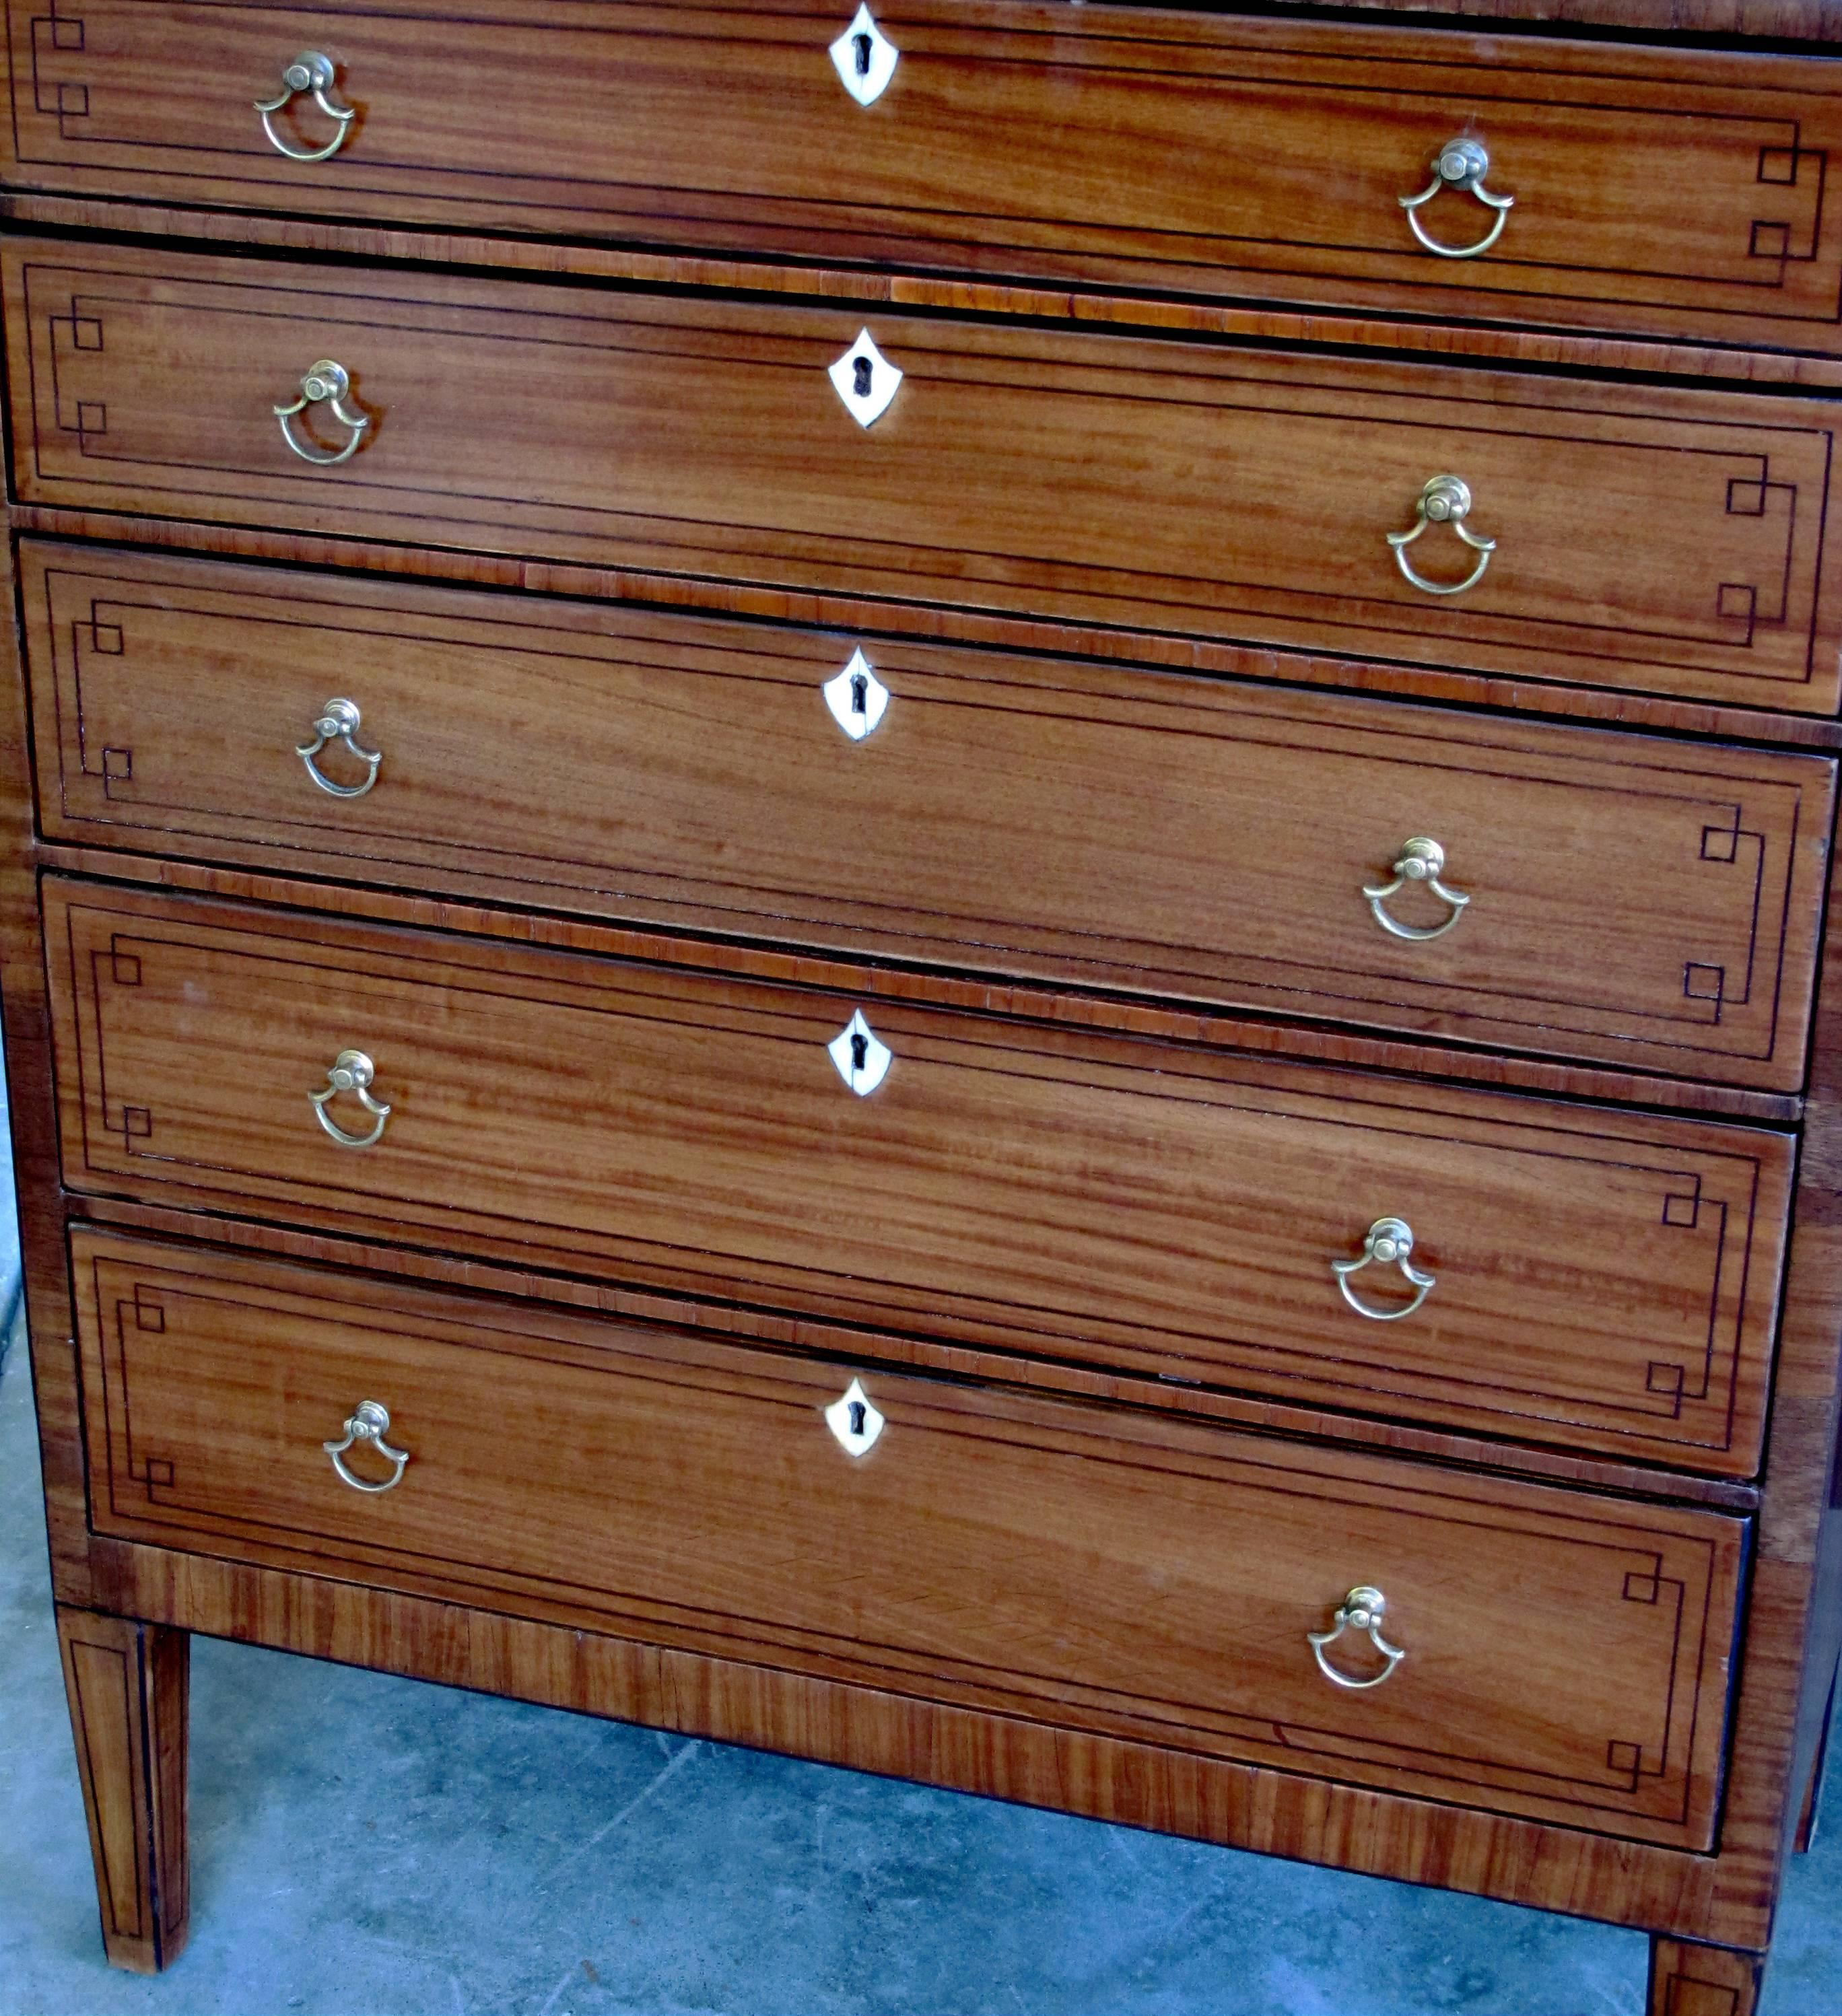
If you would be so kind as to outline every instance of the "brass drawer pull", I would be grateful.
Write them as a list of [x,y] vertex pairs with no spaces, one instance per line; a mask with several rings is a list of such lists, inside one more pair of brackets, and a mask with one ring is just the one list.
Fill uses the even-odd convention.
[[[1473,504],[1469,485],[1453,475],[1439,475],[1428,481],[1418,499],[1415,523],[1408,531],[1385,535],[1403,575],[1413,586],[1428,594],[1441,596],[1461,594],[1481,581],[1498,543],[1494,538],[1484,538],[1470,531],[1463,522]],[[1437,583],[1419,574],[1408,560],[1406,549],[1420,538],[1430,524],[1448,524],[1461,541],[1480,556],[1470,574],[1462,581]]]
[[[338,797],[355,798],[368,794],[377,780],[382,752],[365,749],[354,738],[361,719],[359,707],[348,699],[337,697],[327,700],[314,724],[315,740],[295,747],[312,783],[324,792]],[[315,760],[329,742],[336,740],[341,743],[349,753],[368,765],[368,773],[363,782],[352,785],[340,785],[323,773]]]
[[[1460,137],[1446,143],[1435,158],[1432,182],[1420,194],[1398,198],[1415,238],[1424,249],[1441,257],[1462,259],[1473,257],[1491,249],[1503,231],[1515,197],[1494,196],[1481,185],[1490,166],[1485,148],[1476,140]],[[1472,195],[1496,214],[1487,234],[1470,245],[1458,247],[1445,244],[1429,236],[1421,219],[1419,211],[1443,189],[1447,188]]]
[[[336,361],[324,359],[316,362],[301,381],[301,395],[289,405],[276,405],[271,409],[277,418],[283,437],[292,451],[303,459],[319,466],[334,466],[345,462],[356,450],[369,423],[369,416],[348,409],[344,401],[350,387],[349,373]],[[293,418],[312,405],[326,403],[337,419],[351,430],[351,438],[342,449],[330,452],[319,450],[297,436],[290,424]]]
[[[1406,1653],[1383,1638],[1379,1627],[1386,1611],[1386,1598],[1379,1589],[1361,1585],[1350,1591],[1333,1615],[1332,1629],[1306,1633],[1321,1671],[1334,1683],[1346,1689],[1363,1690],[1376,1687],[1390,1677]],[[1372,1645],[1387,1662],[1382,1671],[1367,1679],[1355,1678],[1339,1670],[1326,1657],[1327,1649],[1341,1637],[1346,1629],[1367,1633]]]
[[[1422,942],[1436,939],[1454,928],[1472,898],[1448,888],[1441,879],[1445,866],[1444,850],[1435,839],[1417,836],[1407,841],[1392,867],[1393,880],[1383,886],[1364,887],[1362,892],[1377,923],[1392,936],[1410,941]],[[1422,927],[1404,924],[1390,914],[1385,906],[1409,882],[1422,884],[1450,909],[1451,914],[1439,924]]]
[[[1332,1269],[1344,1299],[1357,1313],[1371,1320],[1397,1321],[1417,1312],[1436,1283],[1436,1277],[1411,1264],[1415,1236],[1406,1220],[1387,1216],[1374,1222],[1365,1234],[1362,1255],[1358,1259],[1332,1261]],[[1411,1301],[1392,1309],[1370,1306],[1360,1299],[1350,1286],[1351,1277],[1372,1263],[1397,1265],[1404,1278],[1416,1291]]]
[[[266,135],[276,150],[292,160],[309,163],[326,160],[339,150],[347,137],[357,108],[333,103],[327,95],[335,80],[335,67],[330,59],[319,52],[306,52],[297,57],[282,73],[283,90],[272,99],[254,101]],[[309,92],[322,113],[335,124],[333,137],[319,149],[303,149],[291,146],[274,126],[272,116],[284,109],[295,95]]]
[[[378,1102],[368,1090],[374,1075],[374,1064],[368,1056],[353,1049],[341,1051],[328,1071],[327,1087],[308,1095],[322,1129],[338,1144],[354,1148],[368,1148],[380,1138],[392,1108],[389,1104]],[[348,1133],[333,1120],[327,1109],[330,1103],[340,1092],[351,1091],[366,1111],[375,1118],[369,1133],[361,1136]]]
[[[344,1423],[343,1440],[324,1442],[322,1445],[341,1480],[355,1489],[373,1496],[392,1489],[400,1481],[409,1457],[407,1453],[391,1447],[384,1438],[391,1425],[388,1409],[373,1400],[362,1400]],[[395,1467],[388,1480],[366,1482],[348,1468],[344,1460],[344,1453],[359,1443],[369,1445]]]

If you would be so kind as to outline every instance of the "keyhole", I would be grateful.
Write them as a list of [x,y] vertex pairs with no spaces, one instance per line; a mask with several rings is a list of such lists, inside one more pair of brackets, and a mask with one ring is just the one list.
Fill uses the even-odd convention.
[[858,1401],[853,1401],[849,1405],[849,1433],[854,1438],[861,1437],[864,1431],[866,1413],[866,1403]]
[[858,398],[868,398],[872,390],[873,367],[871,360],[860,356],[854,361],[854,391]]
[[866,1067],[868,1043],[867,1036],[860,1033],[852,1035],[851,1046],[853,1073],[860,1073]]
[[867,715],[867,679],[863,674],[856,674],[851,679],[851,704],[853,714],[858,715]]
[[872,49],[872,38],[867,32],[859,32],[853,38],[856,75],[867,77],[870,74]]

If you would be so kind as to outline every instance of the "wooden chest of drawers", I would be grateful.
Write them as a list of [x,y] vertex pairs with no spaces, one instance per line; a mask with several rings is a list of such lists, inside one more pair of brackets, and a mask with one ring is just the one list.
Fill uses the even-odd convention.
[[[1495,0],[1528,29],[989,0],[679,6],[544,0],[489,22],[422,0],[299,10],[192,0],[9,4],[10,121],[0,124],[13,661],[0,756],[0,953],[58,1614],[110,1957],[157,1969],[184,1944],[187,1634],[212,1633],[1602,1919],[1651,1932],[1655,2016],[1748,2011],[1820,1755],[1842,1626],[1833,1490],[1842,1306],[1842,971],[1825,927],[1842,729],[1841,346],[1836,9],[1784,0],[1767,24],[1628,0]],[[1531,31],[1562,11],[1613,32],[1572,41]]]

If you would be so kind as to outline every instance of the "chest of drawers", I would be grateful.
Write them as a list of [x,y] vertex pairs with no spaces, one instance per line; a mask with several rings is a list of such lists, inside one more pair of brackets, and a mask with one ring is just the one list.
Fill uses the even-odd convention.
[[1833,1489],[1842,1306],[1842,981],[1826,920],[1842,725],[1841,340],[1836,9],[1784,0],[1768,20],[1591,0],[1568,40],[1547,0],[1338,20],[998,0],[675,6],[543,0],[487,20],[439,5],[13,0],[0,159],[12,653],[0,747],[0,964],[59,1625],[110,1957],[157,1970],[186,1940],[186,1643],[204,1632],[1593,1917],[1651,1933],[1653,2016],[1747,2015],[1820,1761],[1842,1621]]

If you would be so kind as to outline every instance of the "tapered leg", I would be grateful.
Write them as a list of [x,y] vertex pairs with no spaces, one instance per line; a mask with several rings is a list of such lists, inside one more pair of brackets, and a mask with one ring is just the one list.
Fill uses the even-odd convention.
[[157,1973],[177,1957],[185,1946],[189,1925],[186,1786],[189,1640],[186,1632],[60,1607],[58,1623],[65,1679],[92,1845],[106,1953],[112,1964],[142,1973]]
[[1765,1957],[1763,1953],[1652,1937],[1648,2016],[1754,2016]]

